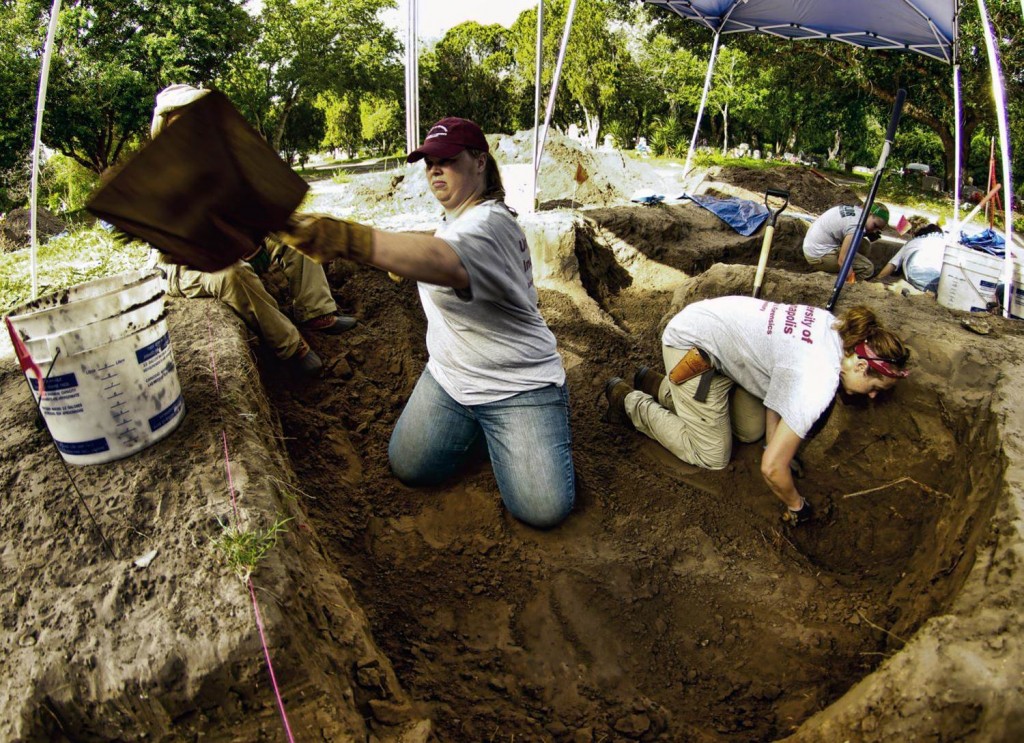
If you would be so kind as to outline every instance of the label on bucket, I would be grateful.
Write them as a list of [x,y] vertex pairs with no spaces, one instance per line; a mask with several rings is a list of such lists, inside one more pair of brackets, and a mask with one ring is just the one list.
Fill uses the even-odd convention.
[[76,456],[81,456],[95,454],[109,451],[110,448],[106,438],[99,438],[94,440],[79,442],[65,442],[54,439],[56,445],[59,451],[64,454]]
[[149,361],[155,357],[159,356],[166,349],[170,348],[169,334],[164,334],[161,338],[139,349],[135,352],[138,363],[145,366],[145,362]]
[[[63,416],[74,415],[82,413],[84,408],[81,398],[78,380],[74,373],[48,377],[44,381],[46,395],[40,402],[40,408],[44,416]],[[31,376],[28,380],[33,391],[38,397],[39,381]]]
[[175,418],[180,411],[184,404],[183,396],[179,395],[175,401],[164,410],[149,419],[150,430],[154,432]]
[[176,369],[173,360],[169,334],[164,334],[161,338],[136,351],[136,357],[145,375],[145,382],[148,388],[152,388],[159,384],[169,375],[176,374]]

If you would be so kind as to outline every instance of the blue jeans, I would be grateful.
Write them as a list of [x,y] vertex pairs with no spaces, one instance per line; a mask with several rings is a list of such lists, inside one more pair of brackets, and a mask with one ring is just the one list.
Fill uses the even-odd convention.
[[567,516],[573,507],[575,488],[567,387],[552,385],[518,394],[497,402],[471,406],[461,405],[449,396],[425,368],[389,440],[389,459],[392,472],[406,485],[434,485],[444,481],[457,472],[483,434],[496,480],[505,507],[518,519],[530,525],[543,528],[555,526]]

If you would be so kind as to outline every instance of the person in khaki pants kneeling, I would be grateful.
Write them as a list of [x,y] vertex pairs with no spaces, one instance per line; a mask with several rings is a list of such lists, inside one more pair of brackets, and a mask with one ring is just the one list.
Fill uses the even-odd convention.
[[[324,364],[302,336],[300,330],[332,334],[343,333],[356,325],[356,318],[339,314],[322,266],[291,248],[280,236],[270,235],[255,252],[219,271],[209,272],[172,262],[170,258],[154,249],[153,264],[160,267],[167,280],[167,295],[191,298],[216,298],[232,309],[253,332],[257,333],[279,358],[287,362],[295,372],[306,377],[319,377]],[[208,94],[208,90],[177,83],[164,89],[157,95],[151,127],[151,137],[155,139],[189,106]],[[293,300],[292,318],[286,317],[260,278],[272,265],[279,266],[288,280]]]
[[665,376],[644,366],[634,375],[634,389],[617,376],[605,385],[609,421],[628,423],[663,446],[684,462],[709,469],[722,469],[730,462],[733,434],[742,442],[767,441],[760,471],[772,492],[787,505],[784,520],[796,526],[814,515],[809,502],[796,490],[790,466],[803,440],[831,404],[841,384],[846,393],[873,396],[906,376],[909,351],[896,335],[882,327],[871,309],[861,306],[850,309],[839,319],[823,309],[801,305],[778,304],[748,297],[729,296],[701,301],[687,306],[670,321],[662,336]]

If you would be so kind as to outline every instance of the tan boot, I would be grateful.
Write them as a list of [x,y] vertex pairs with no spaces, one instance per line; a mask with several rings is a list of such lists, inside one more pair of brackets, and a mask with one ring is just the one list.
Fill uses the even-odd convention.
[[608,408],[604,418],[606,422],[614,424],[624,424],[632,426],[632,422],[625,410],[624,399],[633,390],[621,377],[612,377],[606,384],[604,393],[608,403]]
[[650,395],[658,402],[659,396],[661,384],[665,376],[646,366],[642,366],[635,372],[633,383],[635,389]]

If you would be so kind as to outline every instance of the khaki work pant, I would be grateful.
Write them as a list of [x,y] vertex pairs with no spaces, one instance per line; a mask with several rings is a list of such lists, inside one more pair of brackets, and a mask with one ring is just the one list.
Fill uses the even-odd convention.
[[743,443],[755,442],[765,434],[765,407],[761,401],[720,373],[715,372],[705,402],[699,402],[693,399],[701,378],[696,376],[680,385],[673,385],[666,375],[690,349],[678,349],[663,345],[663,355],[666,372],[656,399],[640,391],[631,392],[625,398],[625,409],[636,429],[658,442],[684,462],[709,469],[722,469],[729,463],[733,435]]
[[[244,261],[239,261],[220,271],[207,273],[179,265],[163,265],[167,277],[168,295],[190,298],[213,297],[223,302],[242,318],[248,327],[261,336],[279,358],[290,358],[298,349],[302,339],[294,323],[282,313],[276,301],[267,291],[257,273]],[[286,246],[280,246],[271,250],[271,261],[280,265],[289,281],[295,319],[299,324],[337,311],[323,268],[315,262]]]
[[[827,254],[818,258],[813,258],[805,255],[806,262],[815,269],[834,274],[839,274],[840,265],[838,260],[839,254],[839,247]],[[874,275],[876,270],[872,261],[858,251],[855,255],[852,269],[856,278],[865,280],[869,279]]]

